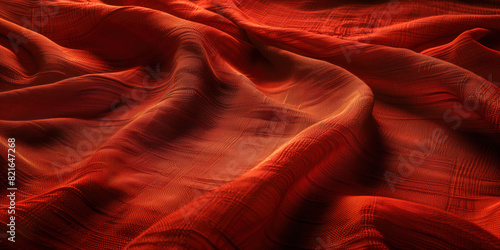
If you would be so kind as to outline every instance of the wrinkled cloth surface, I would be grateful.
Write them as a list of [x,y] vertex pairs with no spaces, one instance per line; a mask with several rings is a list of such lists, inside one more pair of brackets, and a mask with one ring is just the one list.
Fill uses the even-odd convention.
[[463,1],[359,1],[171,0],[82,0],[34,1],[0,1],[0,147],[2,159],[0,221],[9,224],[7,170],[8,138],[15,138],[16,160],[16,242],[9,242],[4,231],[0,236],[2,248],[27,249],[378,249],[500,249],[500,9],[498,3]]

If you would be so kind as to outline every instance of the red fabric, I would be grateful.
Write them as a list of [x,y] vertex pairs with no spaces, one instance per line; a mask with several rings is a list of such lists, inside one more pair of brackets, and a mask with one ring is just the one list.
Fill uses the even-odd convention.
[[2,247],[25,249],[51,248],[60,249],[153,249],[157,248],[198,249],[265,249],[282,248],[305,249],[500,249],[500,102],[500,11],[498,4],[437,1],[309,1],[223,0],[203,1],[173,0],[31,1],[0,1],[0,114],[2,169],[0,186],[5,200],[0,208],[2,225],[9,224],[7,170],[8,137],[16,139],[16,242],[7,241],[5,232],[1,233]]

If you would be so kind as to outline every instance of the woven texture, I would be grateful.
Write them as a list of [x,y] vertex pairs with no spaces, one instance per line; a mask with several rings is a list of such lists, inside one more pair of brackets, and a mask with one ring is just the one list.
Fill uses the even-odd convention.
[[444,1],[371,1],[163,0],[73,0],[43,1],[0,1],[0,148],[2,157],[0,223],[9,224],[7,166],[8,137],[16,139],[16,242],[8,241],[6,233],[0,233],[1,247],[20,249],[461,249],[500,249],[500,6],[492,2]]

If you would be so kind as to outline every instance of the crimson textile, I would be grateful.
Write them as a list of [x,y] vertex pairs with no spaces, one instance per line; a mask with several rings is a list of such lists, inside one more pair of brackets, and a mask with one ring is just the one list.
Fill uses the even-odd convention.
[[[0,130],[2,204],[0,208],[2,248],[27,249],[381,249],[500,249],[500,5],[493,2],[387,0],[383,1],[151,0],[56,0],[52,1],[4,0],[0,2]],[[15,221],[14,232],[6,225]]]

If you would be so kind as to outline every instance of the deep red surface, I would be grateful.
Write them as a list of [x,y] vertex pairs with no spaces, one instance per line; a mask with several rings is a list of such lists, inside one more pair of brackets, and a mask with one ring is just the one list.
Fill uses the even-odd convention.
[[492,4],[470,5],[462,2],[412,1],[343,2],[313,1],[151,1],[21,1],[0,1],[0,124],[2,167],[0,188],[5,201],[0,208],[2,225],[8,224],[6,167],[7,138],[16,138],[17,235],[15,244],[2,237],[2,245],[20,249],[49,248],[113,249],[124,248],[266,249],[277,248],[323,249],[335,248],[426,249],[500,249],[500,102],[500,10]]

